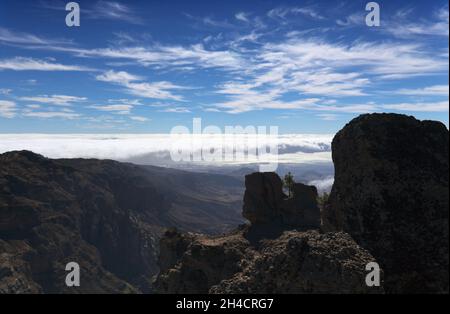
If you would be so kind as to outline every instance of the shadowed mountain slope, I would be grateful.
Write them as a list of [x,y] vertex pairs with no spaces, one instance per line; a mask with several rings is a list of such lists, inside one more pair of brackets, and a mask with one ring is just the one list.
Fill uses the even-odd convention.
[[[237,212],[241,206],[242,190],[241,183],[235,179],[219,175],[199,174],[154,167],[144,167],[105,160],[51,160],[28,151],[4,153],[0,158],[0,292],[149,292],[151,288],[150,279],[159,271],[156,262],[160,235],[166,227],[176,227],[186,231],[213,233],[224,231],[242,222]],[[65,265],[72,261],[80,263],[83,280],[80,288],[66,288],[65,283]]]

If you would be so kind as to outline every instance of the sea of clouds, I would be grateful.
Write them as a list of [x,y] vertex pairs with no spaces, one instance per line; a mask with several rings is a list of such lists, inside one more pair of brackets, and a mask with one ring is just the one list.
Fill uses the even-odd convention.
[[[175,147],[189,151],[197,151],[202,148],[206,150],[211,147],[217,147],[218,143],[225,149],[230,149],[237,143],[247,140],[249,149],[253,149],[257,146],[266,145],[269,155],[273,153],[268,147],[276,143],[278,147],[276,154],[280,163],[310,163],[331,161],[331,145],[332,135],[320,135],[304,134],[282,135],[275,137],[268,137],[255,135],[256,141],[242,135],[191,135],[184,140],[179,139],[175,145],[171,134],[130,134],[122,135],[80,134],[59,134],[55,135],[41,134],[0,134],[0,153],[16,150],[29,150],[50,158],[89,158],[110,159],[122,161],[131,160],[141,157],[144,164],[153,164],[152,160],[145,161],[145,156],[159,156],[163,158]],[[237,164],[243,164],[254,161],[246,158],[238,159],[232,161]]]
[[[230,170],[258,165],[260,163],[276,161],[280,175],[291,169],[295,175],[298,169],[299,176],[309,175],[306,182],[317,186],[319,190],[325,191],[329,190],[333,182],[333,175],[331,155],[331,142],[334,135],[324,134],[286,134],[273,137],[261,135],[248,136],[241,134],[234,135],[218,134],[211,135],[199,134],[174,139],[173,135],[169,134],[53,134],[0,134],[0,153],[17,150],[29,150],[49,158],[87,158],[108,159],[145,165],[152,165],[197,170],[226,169]],[[194,161],[174,161],[171,154],[174,149],[178,149],[192,153],[219,147],[226,151],[232,151],[236,144],[241,145],[245,142],[250,150],[254,150],[258,147],[265,146],[266,154],[257,157],[236,155],[234,160]],[[277,150],[271,150],[275,145]]]

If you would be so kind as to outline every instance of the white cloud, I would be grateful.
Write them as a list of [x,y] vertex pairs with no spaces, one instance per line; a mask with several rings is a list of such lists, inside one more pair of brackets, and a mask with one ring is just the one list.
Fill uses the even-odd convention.
[[237,12],[239,13],[235,14],[235,18],[240,21],[248,23],[249,21],[247,17],[247,14],[243,12]]
[[81,117],[81,115],[76,113],[67,112],[59,111],[28,111],[30,112],[25,112],[24,111],[23,116],[27,117],[38,118],[48,119],[55,118],[70,119],[68,120],[75,119]]
[[324,114],[320,114],[316,115],[322,120],[327,121],[333,121],[338,120],[338,118],[339,116],[335,114],[330,114],[326,113]]
[[[151,155],[164,155],[172,149],[173,137],[169,134],[66,134],[54,135],[32,134],[0,134],[0,153],[15,150],[29,150],[51,158],[89,158],[110,159],[122,161],[137,157]],[[251,149],[263,143],[270,145],[272,141],[282,148],[290,148],[283,152],[280,148],[279,159],[280,163],[312,164],[317,163],[331,162],[331,153],[329,149],[333,135],[327,134],[284,134],[272,139],[262,135],[258,136],[258,141],[248,141]],[[195,151],[202,147],[214,147],[219,143],[223,143],[224,147],[233,147],[234,145],[248,139],[246,135],[231,135],[195,135],[196,139],[189,137],[182,148]],[[245,164],[249,162],[243,157],[237,159],[233,164]],[[109,118],[101,121],[111,121]],[[145,156],[140,159],[145,161]],[[171,163],[170,158],[166,163]],[[97,124],[98,120],[92,120]],[[215,165],[223,165],[219,162]]]
[[0,70],[29,71],[91,71],[93,70],[86,67],[75,65],[66,65],[57,63],[49,62],[45,60],[21,57],[17,57],[9,59],[4,59],[0,60]]
[[68,41],[60,40],[51,40],[34,35],[25,33],[15,32],[2,27],[0,27],[0,42],[3,42],[15,44],[22,44],[45,45],[52,45],[68,43]]
[[[265,109],[305,109],[325,111],[362,113],[377,110],[376,106],[369,104],[364,105],[328,106],[318,105],[319,101],[327,102],[330,97],[368,96],[367,89],[377,80],[392,79],[422,75],[434,75],[438,73],[447,73],[448,63],[448,58],[428,54],[426,49],[422,45],[397,43],[372,43],[359,41],[351,44],[332,43],[315,39],[306,40],[297,38],[290,38],[285,41],[278,43],[266,43],[252,59],[250,69],[245,80],[239,78],[221,85],[216,92],[225,96],[229,99],[214,105],[216,107],[230,113],[237,113]],[[297,100],[285,100],[284,95],[298,93]],[[313,97],[304,97],[308,95]]]
[[312,106],[308,108],[309,110],[322,111],[332,112],[339,113],[357,113],[355,114],[369,113],[374,112],[379,110],[378,106],[376,104],[372,103],[367,103],[369,104],[348,104],[339,106],[337,105],[326,105],[322,104],[314,106]]
[[311,7],[278,7],[271,10],[267,13],[267,16],[271,18],[276,20],[280,20],[284,22],[291,15],[303,15],[313,19],[319,20],[326,19],[321,14]]
[[49,47],[49,49],[59,51],[70,53],[80,57],[107,58],[133,61],[143,66],[153,66],[159,68],[165,67],[168,68],[178,68],[182,69],[188,66],[195,66],[199,69],[206,68],[214,68],[228,70],[240,70],[245,66],[245,62],[240,54],[234,51],[228,50],[209,50],[205,48],[203,44],[194,44],[189,46],[173,45],[155,45],[148,47],[141,47],[137,46],[131,47],[122,47],[104,48],[86,49],[69,47],[55,46]]
[[161,110],[160,111],[160,112],[175,113],[188,113],[192,112],[187,108],[183,107],[172,107],[174,108],[169,108]]
[[113,1],[106,1],[100,0],[89,10],[87,10],[88,18],[97,19],[103,19],[118,20],[134,24],[142,25],[145,22],[137,15],[135,11],[125,4]]
[[435,14],[435,19],[431,20],[413,21],[413,22],[406,20],[407,15],[401,14],[396,14],[396,20],[390,22],[386,28],[386,30],[395,36],[401,37],[422,36],[440,36],[449,37],[449,10],[448,5],[438,10]]
[[40,95],[42,96],[27,97],[23,97],[19,98],[20,100],[25,101],[42,103],[51,105],[66,106],[70,106],[74,103],[77,103],[84,102],[88,99],[86,97],[82,97],[63,95]]
[[341,19],[336,20],[336,23],[340,26],[350,26],[365,25],[365,14],[360,12],[356,12],[358,13],[354,13],[348,16],[344,19],[343,20]]
[[0,95],[8,95],[13,91],[10,89],[4,88],[0,88]]
[[305,7],[301,8],[296,8],[292,9],[293,14],[298,13],[304,15],[317,20],[322,20],[326,18],[323,16],[314,9],[310,7]]
[[422,112],[449,112],[449,101],[442,101],[440,102],[430,102],[406,103],[392,104],[382,105],[381,107],[386,109],[393,110],[403,111]]
[[130,116],[130,119],[134,121],[141,122],[146,122],[150,120],[149,118],[141,116]]
[[[83,4],[81,9],[83,18],[89,19],[102,20],[112,20],[126,22],[132,24],[142,25],[144,22],[142,18],[131,7],[120,2],[108,0],[100,0],[98,1],[92,1],[88,4]],[[58,10],[65,11],[65,1],[58,2],[46,0],[40,2],[42,7],[46,9]]]
[[423,87],[425,88],[411,89],[400,89],[394,92],[397,94],[403,95],[422,96],[448,96],[449,94],[449,85],[433,85],[435,86]]
[[144,79],[142,77],[131,74],[124,71],[119,71],[117,72],[115,71],[110,70],[98,76],[95,78],[99,81],[115,83],[125,85],[133,81],[139,81]]
[[0,100],[0,117],[7,118],[14,118],[16,115],[16,105],[14,102],[10,101]]
[[447,71],[448,61],[443,58],[437,58],[433,55],[428,55],[422,45],[414,44],[382,43],[358,42],[351,44],[335,44],[316,40],[292,39],[280,44],[266,44],[260,58],[270,65],[290,65],[294,70],[311,68],[316,69],[330,69],[343,71],[343,69],[348,67],[364,69],[369,74],[382,76],[389,75],[424,75],[437,72],[444,73]]
[[105,111],[112,112],[118,114],[130,114],[131,110],[133,107],[133,105],[119,104],[113,104],[109,105],[97,105],[89,106],[89,108],[92,108],[101,111]]
[[97,76],[96,79],[100,81],[117,84],[124,87],[126,92],[132,95],[146,98],[161,99],[180,101],[184,100],[182,96],[173,94],[171,90],[177,90],[185,88],[168,82],[164,81],[148,83],[146,82],[138,82],[144,78],[137,76],[133,75],[123,71],[117,72],[110,70],[101,75]]

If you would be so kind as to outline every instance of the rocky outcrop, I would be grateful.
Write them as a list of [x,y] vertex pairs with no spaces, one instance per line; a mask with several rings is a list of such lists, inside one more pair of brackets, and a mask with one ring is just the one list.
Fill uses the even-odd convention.
[[[175,263],[159,276],[160,283],[158,292],[182,291],[189,292],[189,288],[178,290],[187,274],[203,279],[201,289],[197,285],[194,291],[216,293],[377,293],[448,293],[448,274],[449,242],[448,234],[449,204],[449,132],[442,123],[427,121],[419,121],[411,117],[393,114],[371,114],[358,117],[345,126],[334,138],[332,148],[336,174],[332,192],[321,213],[322,226],[320,230],[313,230],[318,220],[316,197],[318,192],[312,187],[295,185],[293,199],[284,195],[280,178],[275,173],[255,173],[247,176],[243,214],[252,224],[231,235],[213,239],[202,236],[193,236]],[[366,275],[365,267],[370,262],[377,262],[383,270],[382,287],[369,289],[363,281]],[[215,259],[214,251],[234,267],[224,273],[222,264],[209,263]],[[198,255],[193,251],[209,253]],[[236,252],[228,257],[227,251]]]
[[322,234],[317,231],[300,232],[296,231],[289,231],[284,233],[277,239],[264,241],[261,248],[250,256],[240,271],[228,279],[221,281],[218,285],[211,287],[209,292],[218,294],[227,293],[242,293],[246,294],[257,293],[270,294],[275,293],[288,294],[323,293],[382,293],[383,289],[379,287],[368,287],[365,282],[366,275],[365,266],[374,260],[370,253],[360,248],[347,233],[330,233]]
[[332,144],[333,158],[335,166],[335,180],[328,204],[323,213],[324,230],[329,231],[343,230],[349,234],[378,260],[385,272],[385,287],[388,293],[424,293],[448,292],[449,282],[448,270],[449,264],[449,133],[443,123],[428,121],[419,121],[411,117],[393,114],[372,114],[358,117],[345,126],[335,137]]
[[309,186],[299,183],[294,184],[293,191],[293,197],[289,198],[283,193],[281,178],[275,173],[253,173],[245,177],[245,184],[246,190],[244,195],[243,216],[248,219],[253,227],[262,226],[278,226],[285,229],[294,228],[303,229],[318,228],[320,225],[320,211],[317,205],[317,190],[314,186]]
[[275,173],[261,173],[257,172],[245,176],[245,189],[243,211],[243,217],[249,220],[252,225],[260,225],[269,224],[280,219],[279,204],[282,203],[286,196],[282,191],[282,182],[279,176]]
[[[51,160],[31,152],[24,151],[0,154],[0,293],[128,293],[151,292],[151,279],[158,271],[159,240],[166,227],[176,226],[186,231],[193,229],[202,232],[226,229],[227,223],[236,225],[239,220],[231,209],[236,203],[233,199],[234,187],[239,181],[222,176],[204,175],[153,167],[143,167],[111,161],[87,160]],[[65,265],[70,262],[79,263],[81,270],[81,286],[69,288],[65,284]],[[216,192],[212,187],[214,181],[217,185]]]
[[225,237],[209,237],[204,235],[182,234],[172,231],[165,234],[161,241],[161,254],[160,263],[161,271],[154,285],[155,291],[161,293],[207,293],[212,286],[231,276],[242,269],[242,264],[251,253],[249,243],[243,236],[243,232],[237,232]]
[[162,270],[155,284],[156,292],[161,293],[282,293],[382,293],[383,289],[379,287],[368,287],[365,282],[366,274],[365,268],[368,263],[375,261],[369,253],[361,248],[346,233],[332,233],[322,234],[315,230],[305,231],[286,231],[278,238],[271,240],[262,240],[258,247],[252,246],[245,236],[246,227],[231,234],[213,238],[202,235],[194,235],[170,234],[163,238],[162,242],[171,242],[171,245],[161,245],[161,255],[176,257],[176,259],[169,258],[172,263],[161,265]]
[[318,229],[320,220],[317,202],[317,189],[299,183],[294,186],[294,196],[288,199],[282,191],[281,179],[274,173],[254,173],[246,177],[246,190],[244,198],[243,214],[252,224],[245,226],[228,235],[209,237],[204,235],[184,234],[171,230],[167,232],[160,242],[160,265],[161,271],[154,286],[157,293],[378,293],[383,292],[382,288],[368,287],[365,282],[367,264],[375,261],[371,254],[359,247],[347,233],[333,233],[321,234]]

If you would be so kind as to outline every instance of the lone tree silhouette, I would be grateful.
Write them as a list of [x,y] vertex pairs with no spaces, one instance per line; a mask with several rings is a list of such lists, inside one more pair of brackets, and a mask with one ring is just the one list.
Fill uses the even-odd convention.
[[289,198],[293,196],[293,187],[295,183],[294,178],[291,172],[289,172],[284,176],[283,183],[284,187],[288,189],[288,194]]

